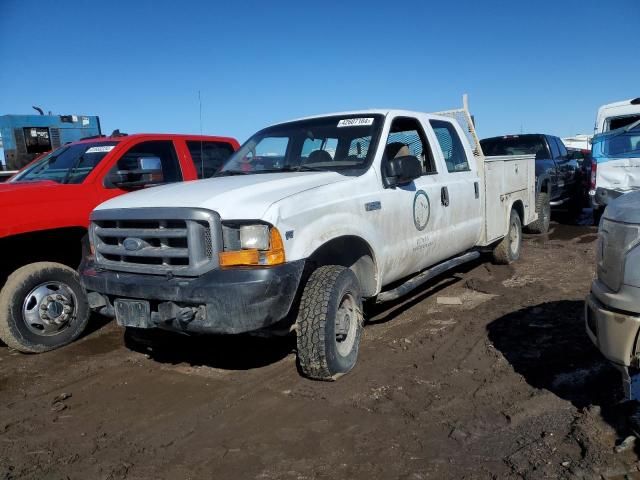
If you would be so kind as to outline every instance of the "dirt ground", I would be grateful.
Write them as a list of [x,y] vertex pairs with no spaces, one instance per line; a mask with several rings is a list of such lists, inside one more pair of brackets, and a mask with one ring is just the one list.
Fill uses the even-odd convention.
[[[618,403],[621,393],[618,373],[601,358],[583,331],[583,302],[593,276],[596,230],[592,227],[554,224],[549,236],[526,238],[521,261],[505,268],[479,262],[439,279],[401,302],[368,311],[369,319],[355,371],[331,384],[303,379],[296,372],[293,339],[244,337],[206,338],[170,337],[173,348],[143,353],[125,348],[122,331],[115,325],[94,318],[92,332],[71,346],[46,354],[26,356],[0,345],[0,479],[197,479],[248,478],[273,479],[350,478],[454,479],[515,478],[640,478],[638,454],[633,448],[615,454],[614,447],[629,434],[625,423],[629,408]],[[446,305],[445,297],[459,297],[462,305]]]

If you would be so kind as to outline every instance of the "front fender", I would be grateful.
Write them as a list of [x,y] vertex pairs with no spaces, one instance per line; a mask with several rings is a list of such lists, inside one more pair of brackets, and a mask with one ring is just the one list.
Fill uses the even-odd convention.
[[377,258],[377,254],[380,250],[381,244],[381,237],[375,230],[372,223],[364,222],[362,216],[348,211],[337,212],[333,211],[308,217],[307,222],[301,218],[285,218],[273,219],[271,223],[277,227],[283,239],[287,261],[292,261],[308,259],[321,247],[332,240],[345,236],[356,237],[364,241],[369,247],[374,265],[378,273],[376,281],[376,291],[380,291],[382,274],[378,269],[380,265]]

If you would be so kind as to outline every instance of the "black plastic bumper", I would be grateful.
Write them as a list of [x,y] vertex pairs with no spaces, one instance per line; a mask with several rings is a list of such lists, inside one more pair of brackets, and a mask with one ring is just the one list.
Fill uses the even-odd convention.
[[[150,314],[146,320],[134,319],[121,314],[116,315],[119,325],[143,328],[158,328],[191,333],[240,333],[254,331],[268,326],[284,318],[289,311],[295,297],[304,267],[304,261],[300,260],[272,267],[254,268],[241,268],[214,270],[195,278],[178,277],[170,278],[163,276],[125,273],[97,269],[93,262],[85,262],[80,269],[82,283],[87,291],[100,293],[109,308],[117,299],[136,299],[150,301]],[[191,318],[183,312],[194,312]]]

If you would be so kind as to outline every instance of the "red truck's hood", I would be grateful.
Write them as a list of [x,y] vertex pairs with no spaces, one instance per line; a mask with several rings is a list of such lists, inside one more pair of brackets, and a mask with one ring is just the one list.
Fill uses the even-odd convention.
[[35,182],[0,183],[0,209],[2,220],[0,224],[0,237],[32,231],[71,226],[83,226],[88,224],[88,215],[95,201],[85,187],[81,185],[67,185],[49,181],[39,181]]
[[[7,201],[11,203],[24,200],[29,201],[35,200],[32,198],[34,194],[40,196],[44,194],[44,189],[46,189],[47,195],[52,193],[55,189],[67,187],[67,185],[61,185],[52,181],[36,181],[32,182],[18,182],[0,183],[0,200],[2,206],[5,206]],[[42,194],[38,192],[43,192]]]

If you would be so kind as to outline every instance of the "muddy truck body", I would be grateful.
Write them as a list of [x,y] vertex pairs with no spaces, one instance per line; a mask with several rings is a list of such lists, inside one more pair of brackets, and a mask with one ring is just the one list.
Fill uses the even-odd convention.
[[41,352],[65,345],[79,336],[88,322],[89,314],[86,297],[76,271],[83,256],[89,254],[88,229],[90,212],[101,202],[128,192],[166,183],[197,179],[214,172],[215,162],[219,166],[239,145],[234,139],[221,137],[177,135],[137,134],[127,135],[100,136],[64,145],[32,162],[0,186],[0,210],[2,214],[0,225],[0,339],[11,347],[24,352]]
[[363,325],[362,301],[381,302],[396,299],[448,269],[479,257],[482,252],[492,252],[497,262],[510,263],[520,255],[521,227],[535,221],[535,169],[533,156],[484,158],[466,108],[437,115],[398,110],[366,110],[312,117],[271,126],[255,134],[232,156],[214,179],[139,192],[101,204],[92,214],[91,237],[93,252],[80,270],[93,308],[112,316],[144,342],[144,334],[157,329],[198,334],[235,334],[285,326],[296,332],[299,368],[308,378],[333,380],[355,366]]

